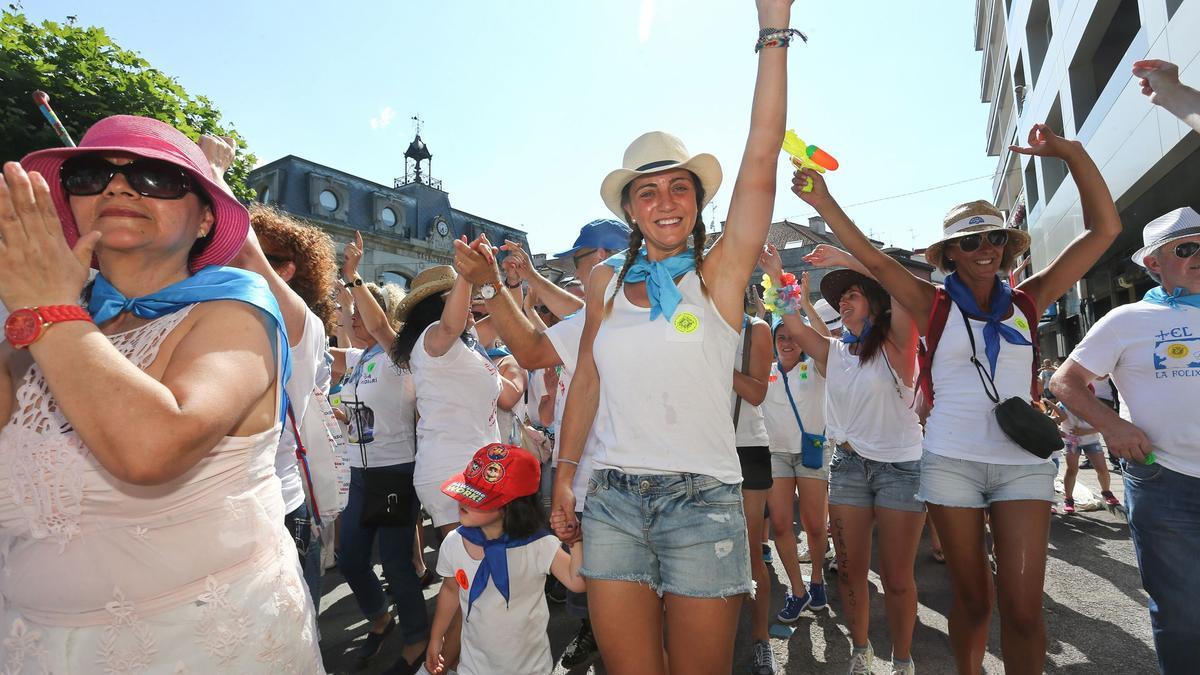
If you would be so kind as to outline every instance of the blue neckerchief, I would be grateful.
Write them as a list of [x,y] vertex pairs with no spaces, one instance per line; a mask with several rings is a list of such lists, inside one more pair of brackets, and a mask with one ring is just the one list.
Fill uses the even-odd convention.
[[205,267],[183,280],[144,296],[126,299],[102,274],[96,276],[87,308],[96,324],[102,324],[127,311],[142,319],[153,320],[200,302],[218,300],[237,300],[254,306],[273,320],[281,341],[277,349],[281,351],[282,369],[278,384],[281,389],[281,403],[280,420],[284,418],[288,404],[286,392],[282,390],[291,375],[290,344],[280,309],[265,280],[258,274],[235,268],[214,265]]
[[456,529],[462,538],[484,549],[484,557],[471,583],[468,598],[468,616],[475,600],[484,592],[490,579],[508,604],[509,599],[509,582],[507,549],[525,546],[546,536],[553,536],[548,530],[542,530],[529,537],[514,539],[505,534],[495,539],[488,539],[480,528],[461,526]]
[[505,346],[487,348],[486,353],[489,359],[494,360],[509,356],[511,356],[511,351]]
[[864,322],[862,332],[857,336],[852,333],[847,325],[843,324],[843,332],[840,338],[841,342],[848,344],[854,344],[864,342],[871,330],[872,324],[868,317]]
[[984,313],[979,307],[974,295],[954,272],[944,280],[944,286],[951,299],[970,316],[977,319],[982,319],[986,322],[983,331],[986,355],[988,359],[992,375],[994,378],[1000,347],[1000,339],[1015,345],[1031,345],[1028,339],[1016,329],[1002,323],[1002,319],[1008,314],[1013,305],[1012,290],[1007,283],[996,277],[990,299],[990,312]]
[[1168,294],[1161,285],[1147,292],[1143,299],[1148,302],[1169,307],[1172,309],[1183,309],[1183,305],[1200,308],[1200,294],[1196,293],[1191,293],[1185,294],[1183,287],[1177,287],[1173,293]]
[[[661,261],[652,262],[647,257],[647,249],[643,246],[625,274],[625,281],[631,283],[646,282],[647,293],[650,303],[650,321],[654,320],[661,314],[670,320],[682,299],[682,295],[673,280],[695,269],[695,258],[691,249]],[[624,264],[626,253],[622,251],[606,260],[605,264],[619,271]]]

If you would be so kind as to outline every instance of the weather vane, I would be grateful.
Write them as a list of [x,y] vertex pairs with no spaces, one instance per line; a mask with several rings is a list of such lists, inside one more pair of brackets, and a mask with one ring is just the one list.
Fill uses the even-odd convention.
[[418,136],[420,134],[423,122],[419,116],[420,115],[415,115],[411,118],[414,122],[415,129]]

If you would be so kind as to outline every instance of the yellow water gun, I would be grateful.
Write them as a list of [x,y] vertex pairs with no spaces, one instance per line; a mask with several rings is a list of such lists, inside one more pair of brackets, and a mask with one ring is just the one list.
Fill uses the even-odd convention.
[[[839,163],[834,157],[817,146],[807,144],[798,136],[794,130],[788,129],[782,145],[782,150],[791,156],[791,162],[798,171],[807,168],[823,174],[826,170],[833,171],[839,169]],[[812,180],[808,179],[803,191],[812,192]]]

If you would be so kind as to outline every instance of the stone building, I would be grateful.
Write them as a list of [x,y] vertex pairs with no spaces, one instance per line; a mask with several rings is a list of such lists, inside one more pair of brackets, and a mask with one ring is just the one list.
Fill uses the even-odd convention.
[[525,231],[451,207],[450,196],[431,174],[432,154],[418,133],[405,152],[405,175],[387,186],[293,155],[288,155],[252,170],[247,183],[256,190],[259,201],[273,205],[292,216],[321,228],[332,236],[340,253],[345,244],[353,240],[356,231],[362,233],[366,250],[359,273],[368,281],[399,283],[406,288],[413,277],[426,267],[452,263],[452,240],[463,235],[472,239],[485,232],[493,243],[509,239],[520,242],[529,250]]

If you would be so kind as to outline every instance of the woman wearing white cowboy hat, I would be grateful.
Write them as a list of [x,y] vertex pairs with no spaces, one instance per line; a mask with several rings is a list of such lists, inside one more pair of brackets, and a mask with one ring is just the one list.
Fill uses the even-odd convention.
[[[916,277],[871,244],[830,195],[821,175],[808,171],[796,174],[793,191],[821,214],[852,255],[863,263],[898,303],[911,310],[921,336],[928,336],[937,297],[951,302],[929,377],[937,396],[926,424],[919,498],[925,502],[940,534],[954,589],[954,605],[949,618],[951,644],[960,673],[979,673],[987,639],[993,590],[983,543],[985,515],[995,539],[1005,669],[1014,673],[1041,672],[1045,657],[1045,631],[1042,613],[1042,595],[1054,474],[1053,465],[1019,446],[1002,432],[992,412],[994,404],[980,379],[985,371],[993,378],[1000,400],[1016,397],[1029,401],[1035,363],[1030,331],[1042,312],[1082,277],[1121,232],[1121,222],[1103,177],[1080,143],[1062,139],[1044,124],[1035,124],[1028,134],[1029,147],[1010,146],[1013,152],[1065,161],[1079,190],[1085,230],[1048,266],[1012,289],[997,276],[1010,270],[1016,257],[1029,247],[1026,233],[1005,227],[1001,213],[986,202],[973,202],[953,208],[944,220],[944,238],[927,249],[927,260],[949,274],[944,290]],[[1035,311],[1031,317],[1013,300],[1016,292],[1026,294]],[[966,315],[979,350],[980,371],[973,364]],[[799,190],[807,179],[816,185],[810,194]]]
[[[776,164],[783,136],[786,105],[786,52],[778,47],[789,38],[790,0],[758,0],[758,18],[762,32],[750,131],[722,238],[704,255],[705,231],[700,212],[721,183],[721,170],[712,155],[690,155],[676,137],[656,131],[637,138],[625,152],[623,166],[604,179],[600,194],[611,210],[633,227],[628,254],[592,270],[587,293],[585,327],[564,417],[558,472],[555,479],[553,518],[558,535],[569,541],[579,536],[571,479],[595,420],[595,464],[583,517],[585,564],[592,622],[607,671],[622,674],[661,674],[667,672],[662,643],[665,636],[670,673],[729,673],[741,596],[751,590],[749,554],[740,490],[741,475],[729,406],[736,343],[742,322],[744,292],[769,228],[775,193]],[[768,648],[756,657],[755,672],[774,672]]]

